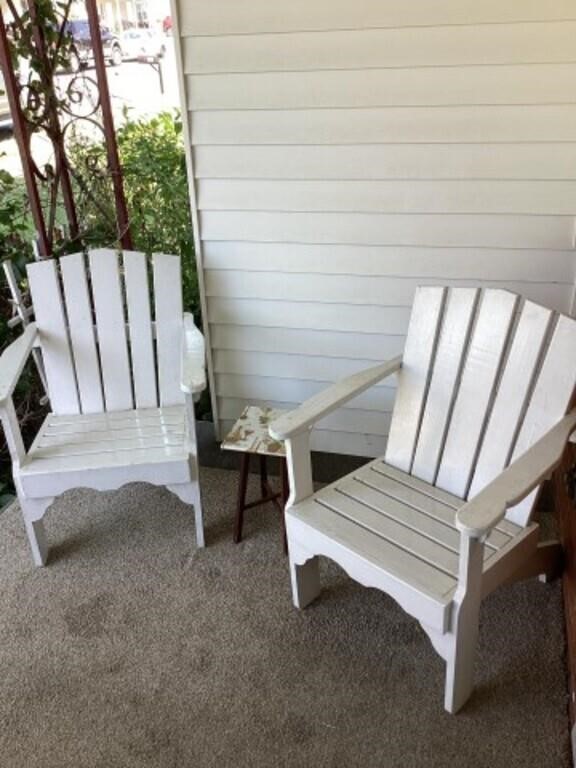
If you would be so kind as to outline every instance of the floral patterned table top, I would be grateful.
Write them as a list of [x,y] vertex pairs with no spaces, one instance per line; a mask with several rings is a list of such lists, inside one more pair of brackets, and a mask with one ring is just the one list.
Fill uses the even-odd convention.
[[286,412],[281,410],[257,406],[247,406],[243,412],[221,444],[221,449],[252,453],[261,455],[286,456],[284,443],[275,440],[268,434],[268,425],[276,418]]

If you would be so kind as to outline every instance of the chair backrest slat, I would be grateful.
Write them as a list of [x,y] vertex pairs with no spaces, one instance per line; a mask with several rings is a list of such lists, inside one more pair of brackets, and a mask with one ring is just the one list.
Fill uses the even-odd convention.
[[126,334],[126,323],[118,260],[118,255],[114,250],[102,250],[90,251],[89,257],[92,291],[94,303],[106,411],[128,410],[134,408],[132,393],[131,375]]
[[[541,437],[565,415],[574,394],[576,378],[576,321],[565,316],[560,316],[551,340],[518,436],[512,457],[512,461],[522,454]],[[523,526],[529,521],[537,490],[507,512],[507,518]]]
[[180,257],[160,254],[153,257],[154,295],[154,318],[152,317],[148,259],[144,253],[124,252],[121,264],[118,252],[108,249],[89,251],[87,259],[82,253],[51,260],[45,260],[28,265],[29,283],[47,371],[48,386],[52,410],[59,414],[93,413],[182,404],[185,400],[181,387],[181,348],[183,328],[183,311]]
[[80,412],[80,406],[73,363],[68,336],[67,325],[57,271],[57,262],[45,260],[28,265],[27,270],[30,288],[33,298],[35,317],[39,331],[51,405],[54,412],[60,414],[76,414]]
[[403,359],[402,367],[398,375],[399,384],[387,446],[386,461],[404,471],[410,471],[429,383],[431,364],[435,351],[446,292],[442,287],[421,287],[416,290]]
[[429,483],[434,483],[438,470],[451,412],[466,352],[479,293],[477,289],[470,288],[451,292],[448,297],[427,399],[411,472]]
[[457,396],[454,405],[436,483],[441,488],[460,497],[465,497],[469,487],[489,408],[491,404],[519,297],[506,291],[492,290],[483,294],[470,341]]
[[[576,320],[556,313],[503,290],[491,289],[451,288],[444,293],[443,288],[422,288],[417,291],[408,332],[385,462],[464,500],[477,494],[560,420],[570,405],[576,386]],[[507,518],[520,525],[527,525],[537,495],[537,491],[507,512]]]
[[180,388],[181,374],[182,293],[180,289],[181,281],[180,259],[176,256],[161,254],[154,254],[153,261],[155,312],[160,404],[164,406],[180,404],[184,401],[184,395]]
[[79,253],[61,259],[61,272],[68,319],[68,325],[74,360],[81,409],[82,413],[98,413],[103,411],[104,405],[100,374],[100,367],[94,331],[94,320],[86,274],[84,254]]
[[123,260],[130,345],[134,386],[134,394],[137,407],[154,407],[158,405],[156,374],[148,276],[146,257],[144,253],[124,251]]
[[528,400],[548,338],[548,333],[553,315],[552,311],[526,300],[522,309],[486,430],[468,496],[473,497],[498,475],[509,463],[520,426],[526,410]]

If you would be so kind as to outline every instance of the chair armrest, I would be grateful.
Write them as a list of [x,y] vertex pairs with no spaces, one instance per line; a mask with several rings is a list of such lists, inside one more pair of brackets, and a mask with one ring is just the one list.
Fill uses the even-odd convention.
[[456,516],[456,525],[464,533],[473,538],[481,538],[504,517],[506,509],[520,501],[526,496],[543,480],[547,478],[560,462],[566,445],[570,436],[576,429],[576,410],[573,410],[560,421],[477,495],[460,509]]
[[13,393],[23,369],[31,352],[37,337],[37,332],[36,323],[29,324],[22,334],[4,350],[0,358],[0,406],[4,406]]
[[181,390],[187,394],[197,394],[203,391],[206,387],[205,348],[204,338],[201,332],[195,325],[193,317],[190,313],[184,313],[183,320],[181,362]]
[[346,402],[400,369],[402,364],[402,357],[398,356],[392,360],[359,372],[343,379],[314,396],[292,411],[280,417],[270,424],[269,431],[272,437],[278,440],[286,440],[300,433],[331,412]]

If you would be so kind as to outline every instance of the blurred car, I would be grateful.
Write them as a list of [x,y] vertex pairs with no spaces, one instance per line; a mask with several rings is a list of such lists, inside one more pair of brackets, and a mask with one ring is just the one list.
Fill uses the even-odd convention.
[[[75,20],[66,22],[66,30],[73,40],[73,44],[70,64],[72,71],[77,71],[82,67],[92,62],[94,58],[90,29],[88,20]],[[120,39],[107,27],[101,24],[100,31],[104,56],[113,66],[119,66],[124,58]]]
[[154,59],[162,58],[167,50],[162,36],[150,29],[146,28],[134,28],[126,30],[122,35],[121,41],[123,56],[126,60],[131,59],[133,60],[141,58]]
[[0,129],[12,127],[12,119],[8,99],[5,92],[3,79],[0,73]]

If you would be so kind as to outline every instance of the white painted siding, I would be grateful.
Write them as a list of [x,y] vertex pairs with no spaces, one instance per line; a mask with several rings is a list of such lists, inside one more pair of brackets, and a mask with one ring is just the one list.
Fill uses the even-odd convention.
[[[225,430],[247,402],[262,402],[289,409],[335,379],[401,351],[413,294],[417,284],[486,284],[505,287],[565,312],[571,309],[576,271],[574,236],[576,208],[576,12],[575,0],[416,0],[405,4],[379,0],[293,0],[280,6],[267,0],[213,0],[209,3],[176,0],[183,93],[186,101],[198,247],[202,264],[203,294],[211,346],[214,406]],[[369,456],[384,450],[394,392],[394,381],[365,395],[322,422],[314,437],[315,448]]]

